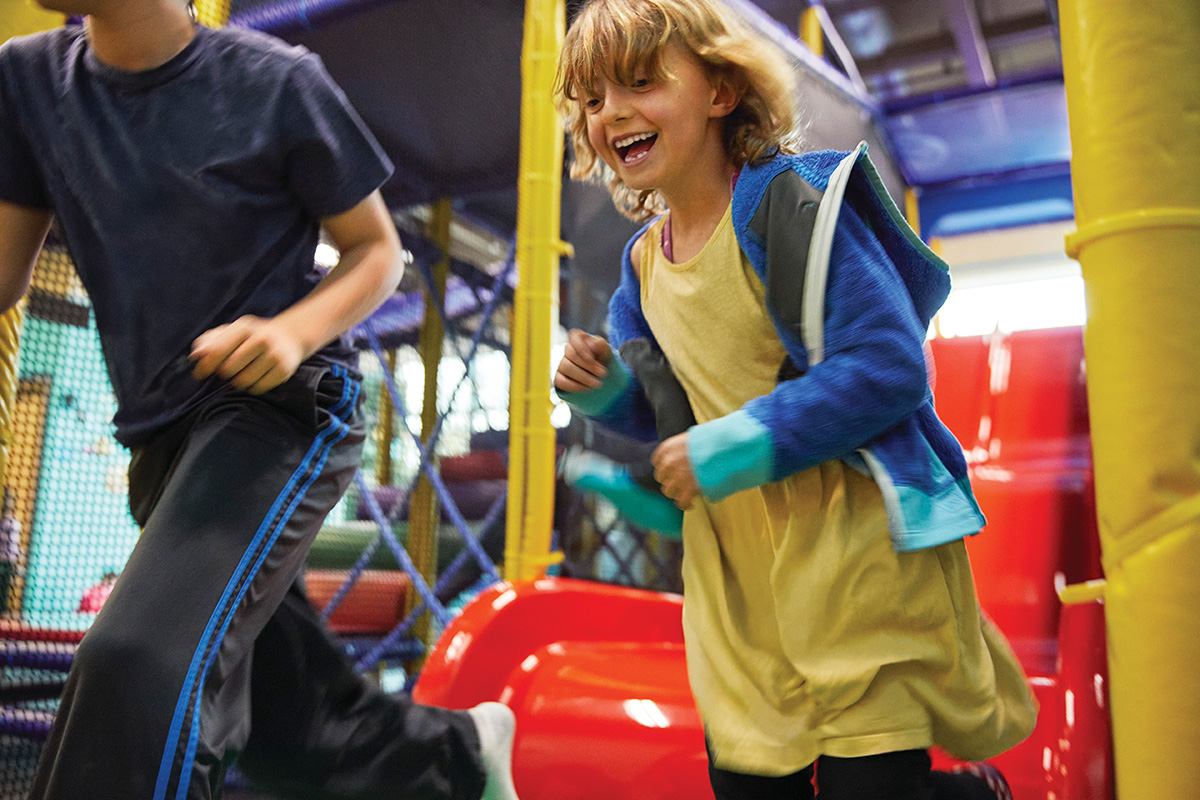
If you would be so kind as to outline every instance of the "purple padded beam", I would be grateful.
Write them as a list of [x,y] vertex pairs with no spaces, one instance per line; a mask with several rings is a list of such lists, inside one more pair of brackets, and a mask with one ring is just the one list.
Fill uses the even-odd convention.
[[61,643],[0,640],[0,666],[52,670],[64,672],[69,671],[77,645]]
[[395,0],[276,0],[276,1],[232,15],[229,20],[229,25],[268,32],[280,36],[314,28],[390,2]]
[[54,716],[53,712],[16,708],[0,707],[0,735],[9,735],[34,740],[43,741],[48,738]]

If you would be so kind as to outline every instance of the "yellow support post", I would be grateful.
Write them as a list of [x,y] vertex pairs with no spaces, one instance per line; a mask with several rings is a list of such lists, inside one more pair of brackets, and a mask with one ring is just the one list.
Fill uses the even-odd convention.
[[[432,270],[433,285],[426,287],[424,315],[418,345],[424,369],[424,391],[421,415],[423,444],[428,441],[437,422],[438,378],[445,331],[438,309],[444,308],[445,288],[450,266],[450,233],[452,212],[449,198],[443,198],[433,205],[429,229],[430,238],[440,249],[441,255]],[[435,582],[438,544],[437,537],[439,511],[432,483],[422,472],[410,499],[407,550],[417,570],[431,586]],[[429,646],[433,644],[429,622],[431,615],[426,611],[412,627],[412,635]],[[409,609],[422,601],[415,588],[411,586],[408,593]],[[424,662],[424,657],[409,663],[410,670],[417,671]],[[429,453],[430,463],[437,463],[434,454]]]
[[230,13],[230,0],[195,0],[194,5],[197,22],[211,28],[217,28],[227,24]]
[[65,20],[64,14],[44,10],[31,0],[0,0],[3,11],[0,15],[0,43],[16,36],[31,34],[61,26]]
[[[393,463],[391,451],[394,439],[394,428],[395,412],[388,381],[384,380],[380,384],[379,407],[379,422],[376,431],[376,483],[381,486],[393,484]],[[389,376],[394,380],[396,368],[396,349],[390,349],[386,352],[385,367]]]
[[557,56],[565,31],[565,0],[527,0],[523,38],[520,167],[517,232],[517,258],[519,283],[515,293],[510,410],[510,467],[504,576],[509,580],[534,578],[543,574],[549,563],[554,496],[555,436],[551,421],[550,355],[558,305],[558,260],[565,247],[560,240],[560,209],[563,149],[562,124],[552,99]]
[[[13,439],[13,430],[12,425],[17,393],[20,333],[22,329],[26,302],[22,300],[19,304],[0,315],[0,487],[6,485],[8,458]],[[0,607],[4,602],[4,598],[0,597]]]
[[[10,447],[13,439],[12,421],[18,378],[19,339],[24,317],[24,300],[19,305],[0,315],[0,486],[4,481]],[[5,10],[0,16],[0,43],[18,35],[26,35],[58,27],[64,23],[65,17],[59,13],[46,11],[31,0],[5,0]],[[0,598],[1,607],[6,598]]]
[[910,227],[920,235],[919,200],[916,192],[912,187],[907,187],[904,194],[905,208],[905,217]]
[[820,17],[816,9],[812,7],[807,7],[800,14],[800,39],[817,57],[824,57],[824,37],[821,25]]
[[1085,336],[1099,526],[1106,580],[1102,589],[1106,612],[1117,791],[1121,800],[1195,797],[1200,791],[1200,682],[1195,677],[1200,658],[1200,458],[1200,271],[1200,81],[1196,80],[1196,53],[1200,51],[1200,4],[1192,0],[1060,0],[1062,46],[1072,146],[1072,167],[1077,229],[1067,240],[1067,252],[1081,261],[1089,316]]

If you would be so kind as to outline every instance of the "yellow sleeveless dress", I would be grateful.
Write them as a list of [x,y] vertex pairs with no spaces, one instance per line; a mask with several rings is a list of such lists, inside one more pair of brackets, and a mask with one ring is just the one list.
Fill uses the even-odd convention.
[[[683,518],[684,627],[689,679],[719,768],[744,773],[775,776],[797,771],[821,756],[854,757],[939,745],[959,757],[975,760],[994,755],[1020,741],[1032,730],[1036,709],[1021,669],[1004,639],[980,613],[963,541],[901,555],[892,550],[882,496],[872,479],[839,461],[830,461],[769,485],[737,493],[715,504],[699,499]],[[772,389],[785,352],[766,311],[763,285],[739,249],[728,210],[702,251],[687,262],[672,264],[661,251],[662,219],[647,231],[640,250],[641,299],[644,315],[688,395],[698,423],[722,416]]]

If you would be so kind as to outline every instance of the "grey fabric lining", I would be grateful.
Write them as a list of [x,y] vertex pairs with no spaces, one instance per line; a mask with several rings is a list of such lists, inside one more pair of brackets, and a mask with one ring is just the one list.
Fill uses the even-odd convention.
[[[763,241],[766,254],[766,301],[773,314],[802,342],[803,297],[807,268],[808,254],[818,209],[823,193],[813,187],[793,170],[787,169],[772,179],[750,223],[750,227]],[[803,366],[793,364],[789,357],[780,368],[779,381],[799,376],[805,371]]]

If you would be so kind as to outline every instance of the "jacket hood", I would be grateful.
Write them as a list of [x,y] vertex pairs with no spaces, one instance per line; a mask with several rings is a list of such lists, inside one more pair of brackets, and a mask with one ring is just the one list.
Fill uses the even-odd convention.
[[949,265],[929,248],[909,225],[884,186],[874,166],[867,157],[864,144],[858,151],[859,156],[852,170],[846,190],[846,202],[860,215],[875,234],[891,259],[907,288],[922,325],[927,328],[949,294],[951,284]]
[[950,289],[949,266],[926,245],[908,224],[866,153],[866,144],[862,143],[852,151],[825,150],[778,156],[765,164],[745,168],[737,183],[746,182],[750,194],[741,201],[752,214],[771,178],[786,169],[793,170],[815,189],[823,193],[828,189],[834,172],[845,161],[853,159],[848,178],[845,182],[843,201],[862,218],[894,264],[908,291],[919,319],[926,328],[947,297]]

